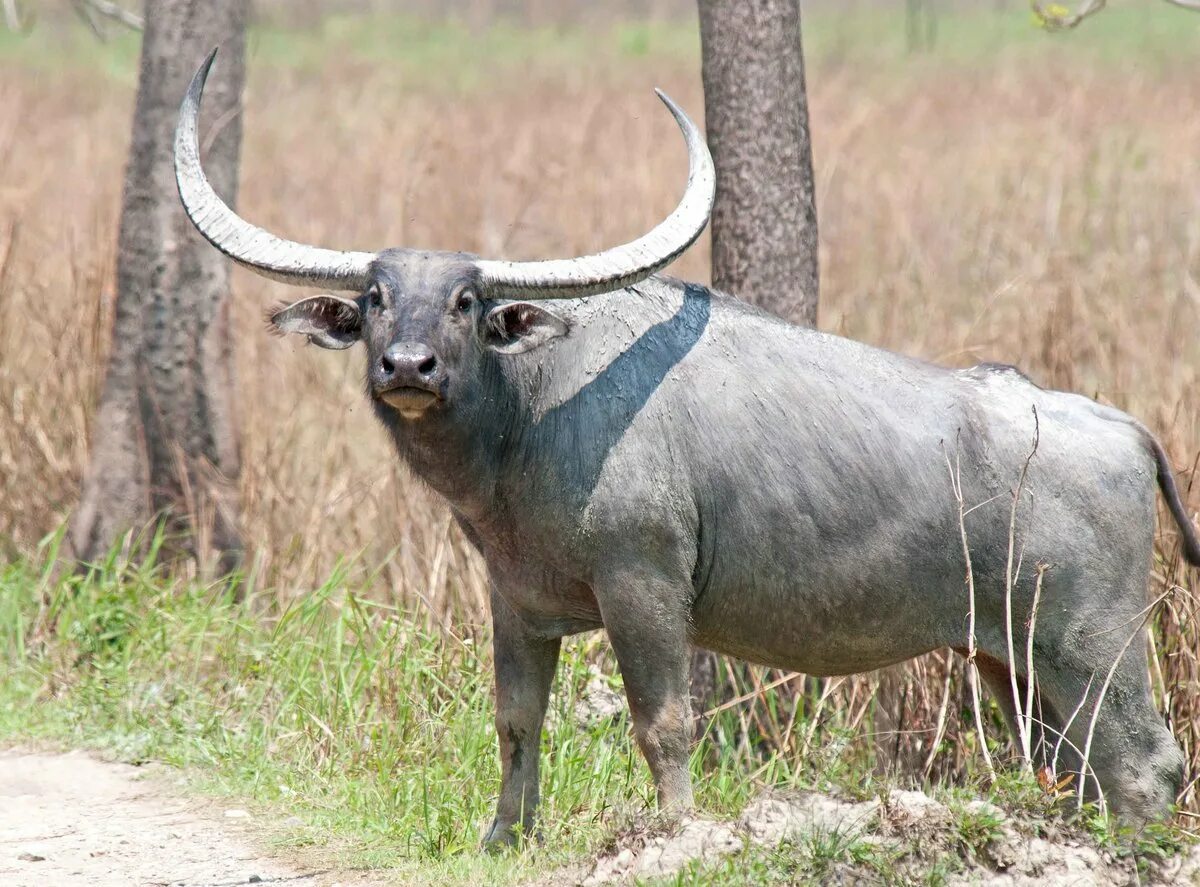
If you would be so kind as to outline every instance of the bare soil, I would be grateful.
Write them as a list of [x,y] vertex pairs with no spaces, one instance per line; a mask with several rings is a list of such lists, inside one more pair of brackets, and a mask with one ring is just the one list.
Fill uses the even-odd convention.
[[[0,749],[0,883],[8,887],[224,887],[256,883],[309,887],[376,887],[389,882],[387,872],[349,873],[264,851],[266,827],[247,811],[181,795],[162,768],[107,762],[90,753]],[[951,851],[959,837],[951,824],[951,810],[922,793],[894,791],[883,801],[852,802],[814,793],[758,797],[737,821],[689,820],[665,832],[632,828],[599,858],[548,873],[536,884],[594,886],[670,876],[697,860],[712,862],[752,844],[769,847],[813,833],[855,836],[893,851],[896,879],[922,881],[933,850]],[[993,806],[976,800],[971,809],[991,814],[1000,823],[994,834],[967,852],[964,869],[950,877],[950,884],[1007,887],[1200,883],[1200,848],[1191,848],[1177,858],[1157,861],[1141,874],[1126,860],[1062,833],[1037,836]],[[878,883],[879,874],[839,864],[831,875],[838,883]]]
[[104,761],[85,752],[53,753],[17,749],[0,751],[0,883],[14,887],[73,887],[77,885],[95,887],[221,887],[244,883],[285,884],[291,887],[365,887],[370,882],[332,870],[316,871],[263,851],[260,828],[246,811],[221,807],[212,802],[178,796],[161,770]]
[[765,794],[752,801],[737,822],[692,818],[665,833],[634,827],[619,837],[614,847],[598,859],[580,885],[590,887],[668,877],[698,860],[712,863],[752,845],[770,849],[785,842],[801,847],[815,837],[840,835],[842,841],[857,840],[892,859],[887,871],[872,870],[847,859],[832,864],[820,877],[820,883],[843,884],[926,883],[935,859],[958,855],[962,865],[945,879],[949,887],[1122,887],[1129,885],[1167,885],[1200,884],[1200,848],[1192,847],[1172,859],[1148,859],[1140,872],[1131,857],[1105,850],[1048,822],[1039,830],[1030,822],[1020,822],[985,800],[968,802],[965,812],[977,820],[985,815],[995,824],[987,835],[979,834],[967,842],[949,807],[921,792],[895,790],[884,798],[857,802],[813,792],[788,795]]

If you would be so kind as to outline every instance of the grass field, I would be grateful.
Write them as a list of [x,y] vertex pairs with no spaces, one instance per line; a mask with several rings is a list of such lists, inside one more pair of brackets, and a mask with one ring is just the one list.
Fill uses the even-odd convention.
[[[277,832],[278,842],[300,849],[312,844],[352,865],[398,866],[401,882],[492,879],[505,884],[596,851],[618,825],[652,802],[650,774],[630,739],[627,718],[594,702],[622,688],[597,637],[570,643],[557,682],[545,739],[543,844],[534,853],[482,865],[477,843],[498,790],[488,639],[479,632],[445,632],[421,626],[412,613],[372,599],[370,586],[357,589],[341,569],[309,594],[285,606],[264,598],[238,604],[230,587],[180,584],[146,566],[108,569],[87,582],[48,587],[60,635],[30,663],[26,628],[37,624],[37,602],[27,590],[46,586],[28,562],[11,566],[0,578],[0,639],[10,671],[0,690],[0,737],[22,736],[99,747],[131,761],[155,760],[190,769],[200,790],[233,795],[304,818],[305,826]],[[776,756],[764,765],[751,753],[737,753],[710,767],[695,759],[701,803],[714,813],[734,816],[759,784],[829,786],[834,773],[825,754],[806,761]]]
[[[115,567],[63,606],[64,633],[46,647],[26,648],[42,599],[66,602],[71,580],[41,579],[48,557],[38,543],[59,526],[76,498],[112,315],[113,249],[136,66],[134,37],[98,44],[85,31],[45,27],[24,38],[0,32],[0,552],[8,563],[0,587],[1,731],[106,744],[121,753],[204,767],[212,788],[301,807],[309,826],[292,843],[334,833],[357,858],[402,863],[429,880],[469,879],[481,864],[499,881],[596,848],[620,812],[643,806],[650,784],[622,726],[575,729],[571,698],[588,684],[588,663],[608,663],[601,638],[578,642],[559,681],[568,692],[546,742],[562,752],[545,779],[550,855],[482,864],[471,849],[496,787],[483,569],[440,505],[399,466],[361,399],[358,360],[266,336],[260,312],[286,290],[238,271],[234,280],[250,604],[167,573]],[[1082,392],[1134,412],[1162,437],[1197,509],[1200,492],[1188,483],[1200,451],[1200,160],[1200,18],[1158,3],[1126,3],[1061,36],[1036,31],[1024,9],[942,15],[934,48],[909,54],[901,15],[865,5],[843,15],[819,5],[805,24],[821,232],[822,328],[947,364],[1014,362],[1041,383]],[[524,258],[579,254],[629,238],[669,211],[683,184],[683,150],[650,89],[661,85],[699,119],[702,111],[694,21],[482,28],[404,17],[338,18],[304,30],[262,26],[251,35],[240,210],[253,221],[302,241],[363,250],[401,244]],[[726,715],[694,757],[707,809],[732,814],[761,784],[835,782],[870,792],[872,676],[833,685],[821,719],[770,691]],[[1200,769],[1199,634],[1184,592],[1158,616],[1154,687],[1197,773]],[[913,746],[925,740],[954,667],[937,653],[911,669]],[[1151,592],[1196,588],[1197,575],[1181,567],[1173,526],[1162,522]],[[952,718],[932,778],[971,782],[974,738]],[[673,269],[679,276],[707,280],[707,246],[701,243]]]
[[[423,625],[418,614],[374,599],[370,583],[359,589],[340,568],[319,588],[285,605],[271,594],[240,601],[237,585],[182,583],[148,561],[133,567],[115,557],[85,580],[56,581],[50,577],[52,546],[40,573],[28,559],[0,570],[0,650],[7,674],[0,686],[0,739],[93,748],[131,763],[157,762],[181,769],[193,792],[235,798],[262,819],[271,844],[315,868],[384,869],[396,884],[576,884],[590,860],[631,831],[645,831],[652,792],[649,772],[632,742],[611,657],[598,637],[571,640],[560,666],[543,739],[543,817],[538,843],[500,857],[479,853],[480,829],[490,818],[498,786],[487,637],[476,629],[440,630]],[[917,857],[920,883],[938,884],[987,847],[999,823],[969,806],[976,797],[990,798],[1045,832],[1054,812],[1042,790],[1015,771],[988,785],[979,772],[935,791],[954,813],[950,843],[914,838],[898,847],[876,845],[850,834],[816,833],[806,841],[765,849],[749,846],[729,859],[695,865],[663,883],[820,883],[835,867],[850,866],[870,880],[911,883],[896,867],[901,859]],[[868,798],[897,784],[876,777],[842,721],[814,719],[802,710],[796,728],[806,735],[806,753],[728,743],[714,756],[706,738],[691,759],[698,802],[707,815],[733,819],[764,786]],[[1178,849],[1186,833],[1156,828],[1132,839],[1088,809],[1065,825],[1065,834],[1146,859]],[[739,715],[731,710],[713,719],[712,732],[736,733]],[[37,636],[48,614],[58,623],[56,637]]]

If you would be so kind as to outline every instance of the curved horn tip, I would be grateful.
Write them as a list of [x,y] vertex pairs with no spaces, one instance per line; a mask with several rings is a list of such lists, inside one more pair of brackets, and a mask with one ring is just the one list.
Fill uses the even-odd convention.
[[193,80],[193,83],[199,82],[201,89],[205,83],[220,48],[219,45],[213,47],[207,55],[199,67]]
[[181,114],[178,125],[182,127],[185,112],[191,111],[198,117],[199,109],[207,79],[219,49],[219,45],[210,51],[197,69],[187,88],[181,108]]
[[684,113],[678,105],[663,89],[655,87],[654,91],[656,95],[668,108],[676,117]]
[[498,297],[532,299],[574,298],[626,288],[660,270],[674,260],[696,240],[707,225],[715,201],[716,179],[711,155],[702,133],[682,110],[663,90],[655,88],[655,92],[671,113],[685,140],[689,164],[687,189],[670,216],[640,238],[595,254],[571,259],[525,262],[480,260],[476,263],[484,280],[484,286]]
[[672,115],[679,127],[686,133],[692,130],[699,132],[694,123],[684,110],[664,91],[659,88],[655,88],[655,92],[658,97],[664,104]]

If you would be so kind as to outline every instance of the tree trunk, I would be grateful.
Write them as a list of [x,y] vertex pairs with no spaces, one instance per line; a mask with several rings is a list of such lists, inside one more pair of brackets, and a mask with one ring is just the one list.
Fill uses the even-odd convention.
[[[717,192],[712,221],[712,286],[741,297],[786,319],[808,326],[816,325],[818,298],[818,234],[802,45],[799,0],[699,0],[707,139],[716,167]],[[716,695],[717,662],[713,654],[698,650],[692,655],[691,678],[694,707],[698,715]]]
[[734,294],[790,320],[810,326],[816,323],[818,296],[818,233],[802,47],[800,0],[699,0],[707,137],[716,168],[717,194],[712,220],[712,275],[714,287]]
[[906,0],[906,45],[909,53],[928,52],[935,48],[937,36],[937,12],[933,0]]
[[247,0],[148,0],[129,160],[125,179],[118,245],[116,309],[110,361],[91,435],[91,458],[67,541],[74,557],[85,562],[100,559],[128,533],[139,534],[156,520],[165,520],[170,551],[196,557],[202,570],[225,572],[238,564],[241,547],[237,490],[240,462],[235,425],[233,362],[228,313],[228,264],[192,228],[180,206],[173,170],[173,136],[179,105],[195,68],[214,45],[223,49],[207,89],[205,107],[210,112],[205,169],[217,190],[231,205],[235,203],[241,135],[241,99],[244,77],[244,40]]
[[4,14],[6,26],[9,30],[15,32],[20,30],[21,24],[20,17],[16,5],[15,0],[2,0],[2,7]]
[[906,47],[909,53],[915,53],[921,50],[922,44],[921,14],[922,10],[922,0],[906,0],[905,8],[906,12],[905,19]]

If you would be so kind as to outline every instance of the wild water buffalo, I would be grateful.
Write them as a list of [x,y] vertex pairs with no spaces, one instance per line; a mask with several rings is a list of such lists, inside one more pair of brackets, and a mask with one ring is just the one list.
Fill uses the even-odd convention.
[[[1077,395],[1043,390],[1009,367],[947,369],[787,323],[721,293],[654,274],[693,243],[707,222],[714,196],[714,171],[701,134],[679,108],[662,96],[686,138],[690,168],[686,194],[669,218],[637,241],[582,259],[516,263],[428,251],[338,252],[285,241],[240,219],[213,193],[200,166],[196,118],[212,55],[194,78],[181,109],[175,148],[180,197],[199,232],[232,259],[272,279],[358,293],[353,299],[321,294],[279,309],[271,323],[329,349],[365,345],[370,401],[406,463],[447,500],[460,526],[487,560],[491,581],[502,789],[487,842],[508,842],[531,824],[538,798],[539,736],[562,637],[604,627],[623,673],[637,740],[652,769],[661,808],[678,811],[691,807],[688,663],[690,643],[781,668],[828,676],[875,669],[942,647],[968,649],[970,585],[963,536],[968,539],[980,670],[1012,722],[1008,624],[1012,629],[1018,685],[1026,686],[1026,635],[1040,564],[1041,586],[1032,653],[1048,747],[1065,727],[1064,769],[1080,768],[1082,748],[1108,801],[1134,821],[1165,814],[1182,779],[1183,757],[1152,703],[1144,654],[1147,577],[1154,535],[1156,478],[1179,528],[1186,559],[1200,565],[1200,547],[1162,448],[1135,418]],[[1006,617],[1010,517],[1018,488],[1016,548],[1023,566],[1011,585],[1011,620]],[[1088,729],[1102,691],[1104,695],[1088,749]]]

